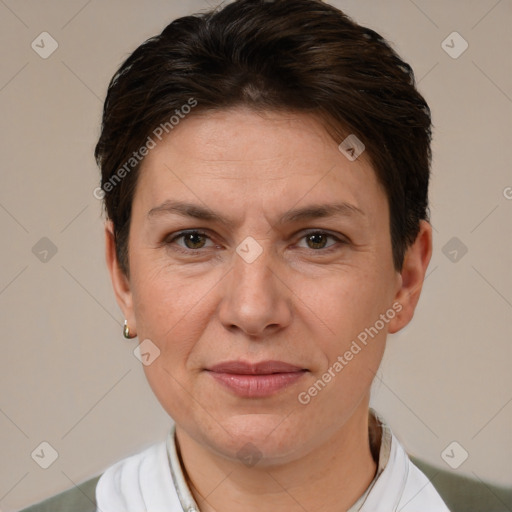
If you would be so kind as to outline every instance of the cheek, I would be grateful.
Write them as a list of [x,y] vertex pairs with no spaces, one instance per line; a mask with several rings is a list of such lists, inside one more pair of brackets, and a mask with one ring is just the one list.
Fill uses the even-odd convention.
[[137,328],[140,340],[149,339],[158,347],[159,355],[151,364],[143,367],[148,382],[156,397],[171,417],[193,414],[193,401],[190,396],[195,394],[193,386],[195,375],[189,371],[189,362],[204,328],[208,304],[201,287],[190,286],[168,272],[161,271],[147,274],[145,279],[140,280],[134,291],[134,309],[136,313]]
[[138,330],[160,336],[174,327],[179,327],[180,322],[185,321],[188,313],[198,306],[205,294],[205,289],[208,285],[207,280],[190,279],[181,275],[180,270],[161,261],[155,261],[151,259],[151,254],[140,254],[134,260],[133,271],[134,281],[132,288],[134,307]]
[[325,356],[324,363],[311,374],[301,390],[304,394],[299,400],[301,404],[310,403],[318,410],[323,412],[333,424],[339,421],[339,412],[347,413],[355,408],[368,392],[382,360],[385,348],[387,323],[383,325],[379,315],[387,309],[377,308],[370,297],[349,295],[345,301],[342,294],[342,299],[325,304],[323,311],[325,322],[334,333],[324,336],[316,335],[317,350],[322,351]]
[[377,272],[371,272],[359,269],[351,268],[307,282],[298,280],[293,288],[295,295],[299,298],[296,303],[304,312],[308,311],[313,323],[318,325],[317,332],[323,331],[325,336],[319,336],[319,341],[327,342],[325,347],[332,347],[327,352],[332,352],[333,343],[336,351],[357,337],[360,332],[373,325],[386,310],[390,307],[393,294],[388,278]]
[[383,357],[388,324],[392,315],[385,317],[386,323],[380,317],[390,309],[392,296],[387,278],[374,272],[350,270],[345,273],[341,272],[328,279],[317,280],[314,288],[315,292],[302,296],[308,298],[303,307],[304,311],[308,309],[314,312],[317,318],[312,329],[312,334],[318,349],[325,355],[324,364],[314,372],[303,389],[319,407],[325,407],[327,411],[332,403],[338,404],[335,410],[344,410],[351,409],[369,389]]
[[194,350],[197,350],[197,342],[201,337],[215,312],[214,294],[212,291],[219,280],[218,272],[205,273],[200,277],[183,274],[178,268],[147,263],[144,267],[142,260],[138,268],[138,277],[132,288],[137,329],[140,340],[148,338],[160,349],[160,357],[155,368],[147,367],[148,374],[162,366],[183,380],[186,372],[191,363]]

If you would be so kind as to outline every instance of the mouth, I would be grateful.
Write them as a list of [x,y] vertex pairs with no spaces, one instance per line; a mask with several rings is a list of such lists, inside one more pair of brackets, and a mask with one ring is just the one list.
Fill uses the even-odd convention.
[[237,396],[248,398],[260,398],[273,395],[300,380],[308,370],[291,364],[280,361],[263,361],[258,363],[252,364],[241,361],[228,361],[213,366],[205,370],[215,379],[215,381],[228,389]]

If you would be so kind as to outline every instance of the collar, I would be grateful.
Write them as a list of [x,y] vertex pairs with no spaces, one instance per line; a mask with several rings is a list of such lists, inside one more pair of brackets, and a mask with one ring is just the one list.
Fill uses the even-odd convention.
[[377,471],[371,483],[363,494],[346,512],[357,512],[361,510],[365,503],[372,489],[389,462],[392,440],[392,433],[390,429],[374,409],[369,408],[369,432],[370,446],[373,457],[377,465]]
[[[383,421],[373,408],[369,408],[369,437],[372,454],[378,466],[374,478],[364,493],[351,507],[347,512],[355,512],[360,511],[376,481],[384,470],[389,460],[391,450],[392,438],[392,434],[389,428]],[[200,510],[186,482],[181,455],[178,450],[174,423],[168,435],[166,445],[171,473],[179,500],[184,512],[199,512]]]
[[[107,469],[100,478],[96,487],[97,512],[139,512],[143,510],[150,512],[172,511],[199,512],[199,508],[195,502],[186,481],[179,454],[179,447],[175,442],[175,427],[172,427],[166,440],[152,445],[143,451],[119,461]],[[423,473],[410,462],[408,456],[398,440],[385,425],[381,423],[374,411],[370,411],[369,438],[373,454],[378,453],[378,468],[374,479],[366,491],[351,508],[349,512],[396,512],[417,512],[422,509],[431,512],[450,512],[431,483]]]
[[184,512],[199,512],[199,508],[193,497],[191,492],[186,482],[184,475],[183,466],[180,453],[178,454],[176,434],[175,431],[175,424],[173,424],[169,432],[166,443],[170,469],[180,504]]

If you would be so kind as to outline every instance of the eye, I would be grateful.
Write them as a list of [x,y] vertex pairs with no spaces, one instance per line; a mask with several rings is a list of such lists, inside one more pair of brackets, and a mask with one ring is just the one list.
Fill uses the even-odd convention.
[[[325,232],[318,231],[308,233],[301,238],[301,240],[304,240],[306,245],[299,243],[298,246],[301,247],[315,250],[328,249],[338,243],[343,243],[343,241],[333,235]],[[330,239],[331,243],[327,244]]]
[[[166,241],[167,244],[176,244],[178,247],[192,251],[201,249],[205,247],[210,247],[214,244],[209,237],[205,233],[195,230],[187,231],[181,232]],[[208,241],[211,242],[209,246],[206,245]]]
[[[190,254],[202,252],[201,250],[216,247],[214,243],[206,233],[196,230],[189,230],[180,232],[169,236],[165,241],[166,244],[172,246],[176,250]],[[320,252],[325,252],[336,249],[336,246],[347,243],[344,240],[324,231],[314,231],[306,234],[301,237],[297,247]]]

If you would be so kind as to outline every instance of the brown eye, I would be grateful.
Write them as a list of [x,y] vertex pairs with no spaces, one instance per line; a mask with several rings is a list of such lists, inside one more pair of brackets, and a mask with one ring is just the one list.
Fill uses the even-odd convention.
[[186,231],[178,233],[174,236],[169,237],[166,241],[166,244],[175,248],[183,252],[192,251],[203,249],[207,249],[214,246],[212,241],[208,235],[202,232],[193,230],[195,231]]
[[182,235],[183,241],[186,247],[190,249],[199,249],[205,246],[207,237],[200,233],[194,232],[190,232],[192,233],[187,233]]
[[349,243],[343,235],[337,236],[325,231],[317,230],[306,233],[301,236],[297,245],[301,249],[311,250],[321,255],[335,251],[340,250],[344,244],[345,245]]
[[325,233],[314,233],[306,235],[306,241],[309,248],[314,249],[322,249],[326,247],[327,242],[328,238],[333,238]]

